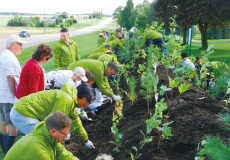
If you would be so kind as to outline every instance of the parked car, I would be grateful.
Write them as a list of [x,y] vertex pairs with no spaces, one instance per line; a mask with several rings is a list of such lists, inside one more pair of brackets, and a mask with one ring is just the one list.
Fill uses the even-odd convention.
[[30,37],[30,33],[27,31],[21,31],[19,34],[20,37],[26,37],[24,38],[29,37]]

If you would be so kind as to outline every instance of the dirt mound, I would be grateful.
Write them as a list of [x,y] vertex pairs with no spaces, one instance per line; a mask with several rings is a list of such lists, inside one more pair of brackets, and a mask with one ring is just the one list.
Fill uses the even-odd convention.
[[[197,148],[198,142],[200,142],[205,134],[221,135],[223,138],[230,133],[228,132],[221,133],[221,125],[217,122],[216,114],[224,109],[224,105],[212,97],[203,90],[192,85],[188,91],[179,97],[178,93],[173,96],[169,110],[169,121],[174,121],[174,123],[170,125],[172,128],[172,132],[173,136],[168,140],[162,140],[159,149],[157,148],[160,134],[153,130],[151,134],[155,137],[152,142],[145,145],[141,151],[142,155],[139,159],[144,160],[193,160],[197,152]],[[81,160],[94,160],[99,153],[104,153],[112,155],[115,160],[131,160],[129,152],[134,153],[132,147],[134,146],[138,148],[140,147],[140,141],[144,138],[140,131],[146,132],[146,120],[150,118],[147,112],[147,105],[145,100],[140,95],[138,100],[133,106],[125,96],[123,99],[123,118],[118,124],[119,132],[123,134],[122,145],[120,148],[121,152],[117,153],[112,151],[115,146],[108,141],[114,141],[112,133],[111,135],[112,118],[114,107],[112,104],[107,104],[106,108],[90,123],[83,121],[83,124],[88,133],[90,139],[95,145],[96,149],[92,151],[87,150],[81,141],[76,139],[72,140],[70,144],[65,147],[72,152]],[[168,75],[173,78],[175,77],[170,69],[168,74],[165,67],[163,66],[158,66],[157,73],[159,76],[159,86],[164,85],[168,86]],[[127,91],[129,90],[124,80],[121,77],[120,88]],[[140,78],[136,71],[130,74],[134,75],[139,85]],[[154,112],[155,101],[150,103],[150,108],[151,112]],[[139,86],[137,86],[137,90],[139,90]]]

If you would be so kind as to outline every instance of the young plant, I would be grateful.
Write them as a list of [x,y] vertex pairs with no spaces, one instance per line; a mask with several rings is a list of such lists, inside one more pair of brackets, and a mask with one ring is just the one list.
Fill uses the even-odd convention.
[[143,72],[144,73],[145,68],[146,68],[144,64],[138,64],[139,68],[138,68],[137,72],[140,76]]
[[186,83],[188,84],[184,83],[182,84],[180,84],[179,89],[180,94],[179,97],[180,97],[181,94],[189,90],[189,87],[193,84]]
[[133,160],[135,160],[139,158],[142,154],[138,152],[140,152],[140,151],[144,146],[146,144],[151,142],[153,138],[151,137],[153,136],[147,136],[142,132],[144,131],[140,131],[144,138],[143,139],[141,143],[140,144],[140,148],[138,149],[135,147],[133,147],[131,148],[135,150],[135,155],[130,152],[131,158]]
[[147,70],[146,74],[141,76],[141,87],[144,88],[140,90],[141,95],[143,95],[147,102],[148,110],[148,114],[149,112],[149,103],[152,99],[152,98],[151,94],[153,93],[154,81],[156,85],[157,79],[156,81],[156,77],[154,80],[154,75],[151,70],[147,69]]
[[115,105],[115,109],[113,113],[113,120],[112,118],[113,124],[111,128],[111,132],[114,136],[114,141],[109,141],[110,143],[115,144],[115,148],[112,150],[115,152],[120,152],[119,148],[122,144],[121,140],[123,136],[123,134],[120,134],[118,130],[117,126],[119,123],[119,122],[123,117],[122,110],[123,104],[121,100],[117,101]]
[[136,86],[136,81],[134,77],[132,76],[129,81],[130,92],[127,94],[129,99],[131,100],[132,104],[133,104],[138,97],[138,95],[135,90]]

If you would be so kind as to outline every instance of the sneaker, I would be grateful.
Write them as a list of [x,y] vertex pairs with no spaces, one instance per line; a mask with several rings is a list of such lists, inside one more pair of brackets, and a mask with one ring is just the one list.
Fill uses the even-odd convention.
[[96,113],[98,112],[98,109],[96,108],[92,109],[88,112],[90,113],[94,116],[98,116],[97,115]]

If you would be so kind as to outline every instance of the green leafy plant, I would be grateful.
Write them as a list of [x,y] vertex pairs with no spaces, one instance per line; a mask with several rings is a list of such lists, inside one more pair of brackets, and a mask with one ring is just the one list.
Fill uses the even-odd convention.
[[142,142],[140,144],[140,148],[136,149],[138,148],[134,147],[131,148],[135,150],[135,155],[130,152],[131,158],[133,160],[135,160],[139,158],[142,154],[138,152],[140,152],[140,151],[144,146],[146,144],[151,142],[153,138],[151,137],[153,136],[147,136],[142,132],[144,131],[140,131],[143,136],[144,137]]
[[139,68],[138,68],[137,72],[140,76],[144,71],[145,69],[146,68],[144,64],[138,64]]
[[132,76],[129,81],[130,92],[127,94],[129,99],[131,100],[132,104],[133,104],[138,97],[138,95],[135,90],[136,86],[136,81],[134,77]]
[[193,84],[186,83],[188,84],[184,83],[179,85],[179,91],[180,93],[179,98],[181,94],[189,90],[189,87]]
[[120,134],[117,126],[119,123],[119,122],[123,117],[122,110],[123,102],[120,100],[116,102],[115,107],[115,111],[113,113],[113,120],[112,118],[113,124],[111,128],[111,132],[114,136],[114,141],[109,141],[110,143],[115,144],[115,148],[112,150],[115,152],[120,152],[119,148],[122,144],[121,139],[123,138],[123,134]]

